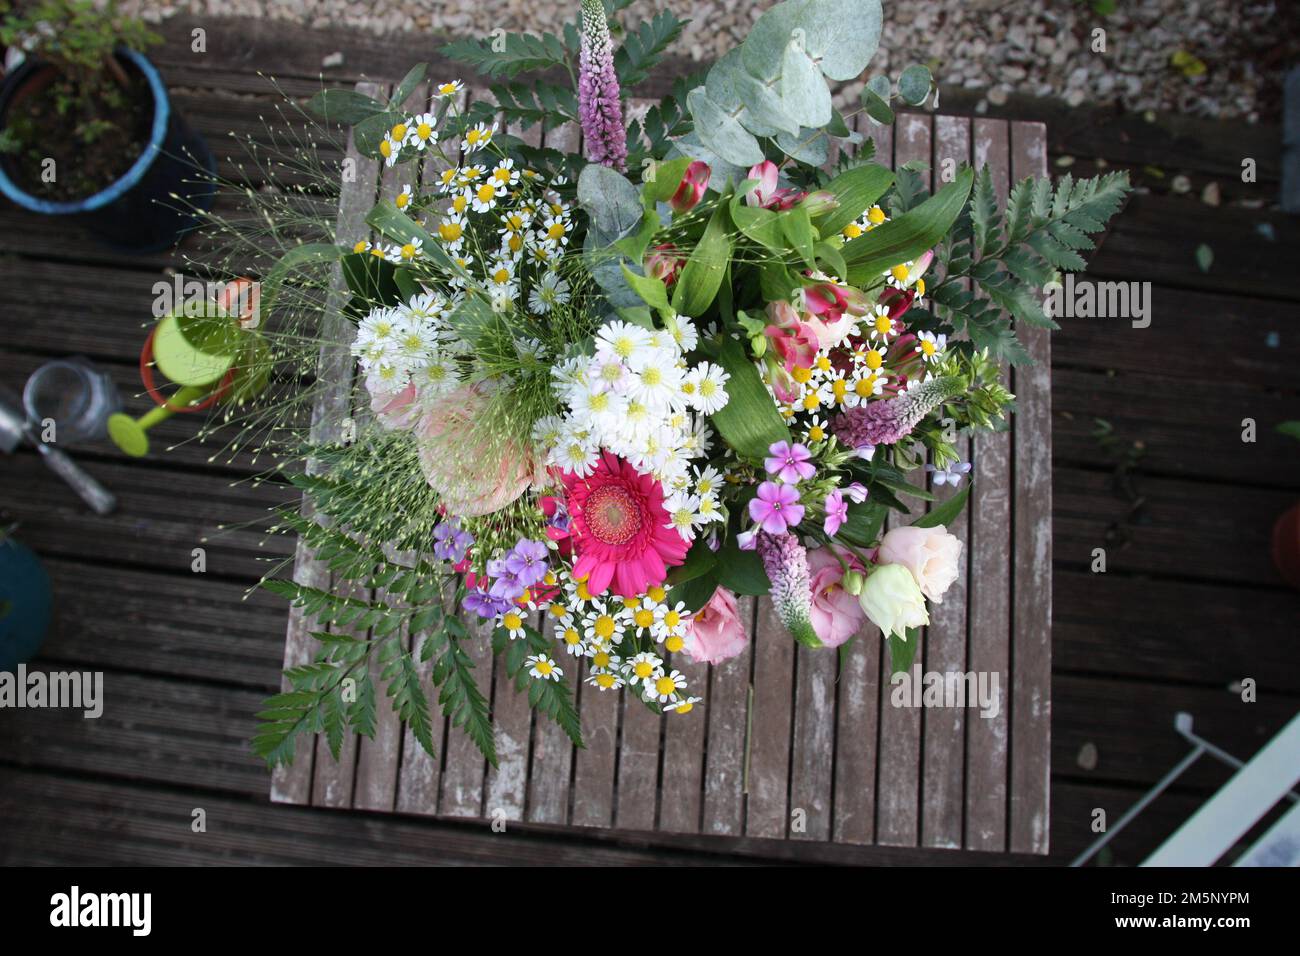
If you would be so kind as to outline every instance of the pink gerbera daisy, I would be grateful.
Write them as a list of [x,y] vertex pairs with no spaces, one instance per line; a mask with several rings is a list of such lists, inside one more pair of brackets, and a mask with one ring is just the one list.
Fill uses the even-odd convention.
[[668,567],[683,563],[689,544],[673,529],[663,503],[663,487],[654,478],[638,473],[631,464],[605,451],[592,474],[584,479],[565,471],[563,477],[571,523],[571,532],[577,558],[573,572],[575,578],[585,579],[591,595],[603,593],[613,583],[615,592],[624,597],[636,596],[665,581]]

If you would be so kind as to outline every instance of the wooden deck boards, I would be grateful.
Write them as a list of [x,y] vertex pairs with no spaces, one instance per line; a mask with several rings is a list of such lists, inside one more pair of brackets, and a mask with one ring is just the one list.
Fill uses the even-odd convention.
[[[1184,752],[1169,724],[1176,709],[1195,712],[1199,730],[1229,750],[1246,757],[1284,723],[1300,701],[1300,665],[1284,636],[1300,605],[1274,578],[1265,550],[1272,518],[1295,499],[1300,483],[1283,467],[1289,448],[1268,432],[1274,419],[1300,417],[1294,375],[1300,344],[1287,325],[1300,291],[1285,250],[1295,248],[1294,223],[1268,210],[1212,209],[1186,199],[1139,195],[1119,220],[1094,264],[1095,274],[1154,282],[1152,327],[1131,333],[1108,320],[1075,320],[1053,335],[1051,414],[1054,440],[1051,815],[1051,861],[1063,861],[1088,841],[1092,808],[1104,806],[1112,819]],[[207,462],[215,448],[192,443],[130,464],[106,445],[85,449],[78,457],[123,500],[123,511],[108,520],[92,517],[25,452],[0,463],[0,506],[23,522],[22,537],[44,556],[58,590],[58,618],[40,660],[49,666],[104,669],[110,704],[99,722],[33,711],[0,712],[0,855],[4,862],[711,862],[747,860],[902,863],[1023,863],[1035,857],[755,838],[755,792],[743,817],[733,799],[744,770],[706,753],[699,835],[564,829],[521,823],[495,835],[480,824],[274,806],[266,800],[267,774],[247,750],[254,708],[277,685],[285,608],[269,595],[241,596],[284,546],[238,530],[215,536],[216,524],[253,518],[286,499],[284,491],[233,484],[254,473],[251,463]],[[133,411],[147,408],[130,385],[153,284],[178,254],[128,260],[87,244],[77,228],[40,220],[0,207],[0,379],[14,386],[44,357],[82,351],[116,376]],[[850,813],[838,794],[876,776],[876,735],[842,732],[880,672],[875,647],[859,641],[836,690],[834,838],[854,843],[875,841],[874,808]],[[163,67],[188,83],[201,71],[211,91],[225,83],[242,97],[240,111],[210,95],[195,95],[188,109],[221,151],[220,125],[272,108],[261,79],[210,58],[204,66]],[[1207,766],[1151,809],[1116,847],[1117,860],[1132,862],[1157,843],[1223,776]],[[1148,449],[1135,479],[1146,502],[1136,518],[1089,434],[1096,416]],[[1094,155],[1225,175],[1215,148],[1172,151],[1096,135],[1086,145]],[[637,728],[625,718],[609,750],[582,752],[571,773],[637,779]],[[393,799],[399,812],[424,808],[442,790],[439,765],[412,759],[408,745]],[[707,734],[740,737],[733,680],[716,667],[709,678]],[[638,827],[632,808],[579,801],[572,801],[573,820]],[[189,831],[189,811],[199,805],[224,822],[200,839]],[[1261,702],[1244,706],[1228,687],[1245,675],[1261,680]],[[770,833],[784,838],[788,795],[772,795]],[[1215,247],[1217,264],[1207,279],[1190,255],[1202,240]],[[1259,443],[1241,449],[1239,419],[1250,413],[1261,423]],[[944,846],[944,828],[921,814],[919,842]],[[516,809],[511,783],[488,777],[485,793]],[[192,424],[178,416],[155,433],[168,442],[185,438]],[[1109,540],[1107,574],[1090,574],[1091,549]],[[208,547],[208,574],[189,572],[190,548]],[[1208,354],[1217,355],[1213,402],[1202,379]],[[1009,772],[1041,774],[1011,750]],[[173,501],[158,496],[160,481],[185,491]],[[927,739],[939,730],[931,710],[921,726]],[[1089,743],[1099,754],[1095,766],[1078,761]],[[1261,240],[1260,222],[1272,224],[1278,241]],[[1033,710],[1013,700],[1011,723]],[[792,765],[770,754],[775,773]]]

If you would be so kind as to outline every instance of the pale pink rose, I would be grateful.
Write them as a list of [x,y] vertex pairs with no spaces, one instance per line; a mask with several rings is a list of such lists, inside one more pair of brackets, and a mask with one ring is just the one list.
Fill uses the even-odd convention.
[[370,390],[371,398],[371,408],[381,425],[392,430],[413,428],[419,419],[420,407],[417,388],[413,380],[401,389],[390,391],[382,391]]
[[747,645],[749,638],[738,614],[736,596],[726,588],[718,587],[709,601],[688,621],[684,651],[693,662],[717,664],[739,655]]
[[839,646],[857,633],[866,618],[857,596],[845,592],[841,584],[844,569],[834,552],[838,552],[850,568],[861,573],[866,570],[854,555],[831,546],[807,551],[812,599],[810,618],[815,633],[825,646]]
[[545,482],[545,461],[534,460],[531,445],[508,438],[494,437],[490,440],[482,437],[482,414],[488,402],[485,385],[463,387],[429,404],[416,428],[418,456],[428,483],[439,495],[448,512],[461,517],[476,517],[497,511],[523,495],[529,488]]
[[927,528],[906,526],[889,530],[882,539],[878,556],[879,563],[903,565],[909,570],[925,596],[935,603],[941,603],[942,596],[958,575],[962,543],[942,526]]

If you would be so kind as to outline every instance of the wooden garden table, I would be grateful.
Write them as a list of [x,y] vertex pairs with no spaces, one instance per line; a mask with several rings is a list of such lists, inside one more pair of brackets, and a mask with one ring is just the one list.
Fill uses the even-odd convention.
[[[471,650],[480,687],[492,702],[499,766],[492,769],[466,735],[435,719],[439,758],[430,758],[386,707],[380,707],[376,737],[348,739],[337,763],[322,740],[300,740],[295,763],[275,771],[270,792],[274,801],[390,812],[644,831],[1047,853],[1049,824],[1050,632],[1052,580],[1050,378],[1049,338],[1042,329],[1021,329],[1020,336],[1037,364],[1004,373],[1018,406],[1010,431],[961,442],[976,479],[968,509],[949,530],[964,541],[963,574],[932,612],[912,672],[996,672],[1001,700],[996,716],[982,717],[978,708],[923,708],[892,705],[887,659],[875,628],[858,636],[840,669],[837,653],[797,647],[778,622],[767,599],[743,601],[754,640],[741,656],[714,667],[673,660],[706,701],[691,717],[658,717],[633,698],[575,683],[586,748],[577,750],[553,721],[535,716],[494,661],[486,627]],[[961,161],[990,167],[1000,200],[1016,179],[1046,174],[1046,132],[1043,124],[915,113],[900,114],[893,128],[860,123],[885,166],[921,161],[940,179]],[[385,170],[348,146],[358,174],[341,195],[337,239],[349,242],[366,233],[364,217],[378,196],[393,197],[417,171],[408,166]],[[319,400],[313,421],[317,439],[336,438],[354,393],[347,327],[326,331],[323,373],[336,386]],[[311,622],[290,610],[284,664],[302,664],[314,654]],[[328,589],[331,575],[300,542],[294,580]],[[545,145],[572,148],[578,132],[568,125],[545,133]],[[357,89],[382,98],[385,88],[364,82]],[[537,144],[542,133],[536,127],[521,135]],[[420,90],[407,105],[417,107],[428,94]]]

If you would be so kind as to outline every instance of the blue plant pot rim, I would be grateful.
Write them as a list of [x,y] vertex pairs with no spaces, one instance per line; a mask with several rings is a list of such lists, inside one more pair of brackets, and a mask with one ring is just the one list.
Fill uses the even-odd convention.
[[[148,82],[154,105],[153,121],[148,145],[127,172],[115,182],[101,191],[81,200],[56,202],[32,196],[17,186],[0,165],[0,193],[19,205],[31,211],[48,215],[65,215],[91,212],[116,202],[139,183],[156,159],[164,142],[170,119],[170,102],[160,74],[150,61],[138,52],[123,48],[118,51],[118,56],[127,60],[137,67]],[[19,87],[15,84],[14,95]]]

